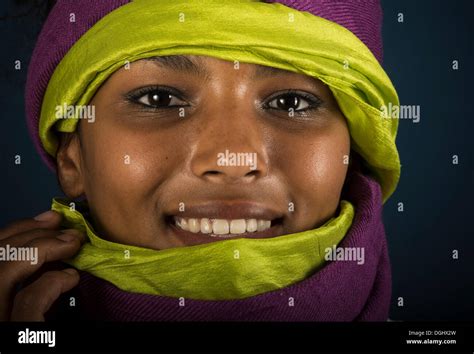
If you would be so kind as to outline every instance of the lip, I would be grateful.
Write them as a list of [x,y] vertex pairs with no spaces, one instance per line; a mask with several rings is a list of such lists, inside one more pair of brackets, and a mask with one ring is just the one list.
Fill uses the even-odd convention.
[[281,218],[285,215],[275,210],[254,202],[244,201],[234,201],[230,202],[220,201],[215,201],[213,202],[206,202],[205,204],[193,205],[184,205],[184,211],[174,210],[168,213],[165,213],[166,217],[175,216],[187,218],[198,218],[221,219],[256,219],[273,220]]

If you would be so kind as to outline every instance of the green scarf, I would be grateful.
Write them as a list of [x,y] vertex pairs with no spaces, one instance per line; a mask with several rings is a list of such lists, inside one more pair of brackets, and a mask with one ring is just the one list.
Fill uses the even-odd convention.
[[54,198],[51,208],[63,216],[63,227],[74,228],[86,233],[89,241],[81,249],[76,257],[67,261],[70,265],[108,281],[125,291],[146,294],[209,300],[239,299],[286,287],[308,277],[323,266],[325,250],[332,247],[340,242],[350,227],[354,216],[354,208],[348,201],[341,201],[339,215],[329,220],[322,226],[313,230],[265,239],[245,239],[224,240],[201,245],[158,250],[120,244],[105,240],[96,235],[91,225],[79,209],[87,210],[87,204],[83,203],[71,208],[68,201]]

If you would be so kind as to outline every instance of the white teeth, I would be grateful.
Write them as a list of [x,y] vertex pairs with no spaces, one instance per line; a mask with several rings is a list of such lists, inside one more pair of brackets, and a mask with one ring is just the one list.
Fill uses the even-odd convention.
[[245,219],[239,219],[237,220],[232,220],[230,224],[230,233],[233,234],[241,234],[246,232],[246,223]]
[[199,232],[200,230],[200,224],[199,219],[190,218],[192,219],[188,219],[189,231],[195,233]]
[[189,231],[188,220],[183,218],[176,218],[175,221],[177,226],[184,230]]
[[229,232],[229,223],[227,220],[223,219],[216,219],[214,220],[213,221],[213,233],[218,234],[228,234]]
[[213,228],[211,223],[209,219],[205,218],[203,218],[202,220],[201,218],[200,229],[201,233],[205,233],[207,234],[212,232]]
[[265,220],[258,220],[257,223],[257,231],[262,231],[270,227],[271,223],[271,221]]
[[248,219],[246,223],[246,228],[247,232],[253,232],[257,231],[257,220],[255,219]]
[[253,219],[242,219],[228,220],[224,219],[194,218],[190,218],[174,217],[175,225],[183,230],[192,232],[193,233],[197,233],[210,234],[210,236],[237,234],[250,233],[258,231],[263,231],[269,229],[271,226],[271,220]]

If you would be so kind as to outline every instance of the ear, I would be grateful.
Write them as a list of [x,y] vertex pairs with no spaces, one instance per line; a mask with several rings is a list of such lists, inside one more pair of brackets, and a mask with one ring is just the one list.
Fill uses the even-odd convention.
[[79,133],[75,132],[71,133],[62,133],[60,137],[60,142],[56,156],[57,168],[57,174],[60,186],[68,198],[76,198],[84,194],[83,166],[82,159],[81,143],[80,142]]

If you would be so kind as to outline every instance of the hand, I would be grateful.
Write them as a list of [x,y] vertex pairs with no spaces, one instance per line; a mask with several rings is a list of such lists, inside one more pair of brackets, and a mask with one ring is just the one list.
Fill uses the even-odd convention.
[[[61,215],[53,211],[49,211],[34,218],[19,220],[0,230],[0,248],[22,248],[26,247],[37,251],[37,262],[31,259],[27,260],[0,260],[0,321],[44,321],[44,315],[61,294],[70,290],[79,283],[79,273],[72,268],[41,273],[40,268],[52,262],[68,259],[76,254],[86,239],[84,234],[76,230],[60,230]],[[17,288],[20,283],[29,283],[29,284],[17,292]]]

